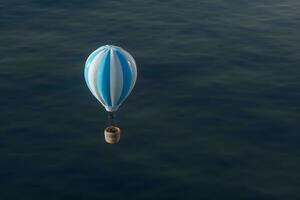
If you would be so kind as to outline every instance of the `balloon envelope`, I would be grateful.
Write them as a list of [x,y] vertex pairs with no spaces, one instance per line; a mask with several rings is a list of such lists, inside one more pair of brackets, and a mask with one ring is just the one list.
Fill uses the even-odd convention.
[[93,51],[87,59],[85,66],[84,74],[85,80],[91,92],[104,107],[108,111],[112,112],[118,110],[119,107],[131,92],[135,84],[137,77],[137,73],[136,64],[134,59],[128,52],[121,48],[116,46],[110,45],[105,45]]

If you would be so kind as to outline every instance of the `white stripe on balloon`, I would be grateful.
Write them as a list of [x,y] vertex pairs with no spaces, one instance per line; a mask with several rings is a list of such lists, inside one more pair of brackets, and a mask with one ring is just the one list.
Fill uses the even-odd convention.
[[126,53],[127,60],[128,58],[128,63],[130,66],[131,74],[131,78],[134,80],[132,80],[130,88],[128,94],[129,95],[133,88],[136,82],[137,78],[137,70],[136,63],[134,59],[127,51],[123,50],[122,51],[125,55]]
[[110,64],[110,94],[112,105],[112,106],[116,106],[117,102],[121,95],[123,87],[123,73],[121,64],[114,50],[111,49]]
[[98,91],[97,84],[97,75],[99,68],[99,64],[103,58],[107,51],[105,50],[100,52],[95,56],[90,65],[88,72],[88,80],[90,87],[90,89],[93,95],[104,105],[105,105],[105,103],[103,99],[101,97]]

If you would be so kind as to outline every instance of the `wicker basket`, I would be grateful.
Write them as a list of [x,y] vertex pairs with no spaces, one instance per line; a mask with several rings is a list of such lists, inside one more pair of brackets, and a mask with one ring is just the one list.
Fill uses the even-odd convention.
[[107,127],[104,131],[105,141],[110,144],[117,144],[119,142],[120,138],[121,131],[120,128],[113,126],[109,126],[111,127]]

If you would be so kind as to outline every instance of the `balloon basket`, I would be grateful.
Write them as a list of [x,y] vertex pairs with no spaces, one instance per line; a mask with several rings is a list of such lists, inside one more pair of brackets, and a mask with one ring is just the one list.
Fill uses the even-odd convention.
[[119,128],[115,126],[110,126],[106,128],[105,127],[104,134],[106,143],[111,144],[117,144],[119,142],[120,138],[121,131],[120,128]]

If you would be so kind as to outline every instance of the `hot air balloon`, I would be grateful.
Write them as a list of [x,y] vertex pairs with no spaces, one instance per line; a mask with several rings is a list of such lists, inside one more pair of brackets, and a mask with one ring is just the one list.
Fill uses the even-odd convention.
[[89,55],[85,64],[84,75],[85,80],[89,89],[93,95],[104,107],[108,113],[109,125],[104,131],[105,139],[106,143],[114,144],[119,142],[121,130],[116,125],[115,118],[115,114],[121,105],[131,92],[136,82],[137,76],[137,70],[135,61],[133,57],[126,51],[120,47],[115,46],[111,45],[106,45],[97,49]]

